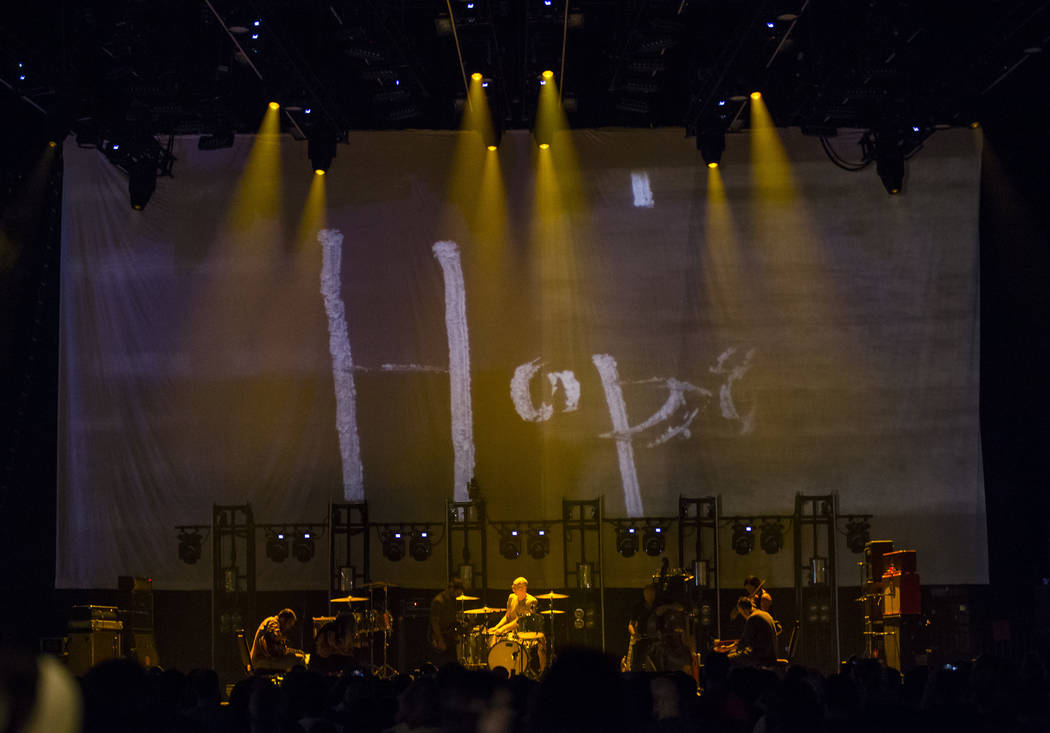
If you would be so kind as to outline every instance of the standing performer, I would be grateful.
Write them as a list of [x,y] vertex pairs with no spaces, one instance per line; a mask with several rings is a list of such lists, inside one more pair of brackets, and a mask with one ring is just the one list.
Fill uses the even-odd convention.
[[531,615],[537,613],[538,600],[527,593],[528,581],[523,577],[517,577],[512,584],[512,593],[508,596],[506,613],[496,625],[488,631],[492,634],[503,634],[517,630],[519,617]]
[[458,577],[452,577],[447,587],[436,595],[432,601],[430,611],[431,661],[437,666],[449,662],[457,661],[458,632],[456,598],[464,593],[463,581]]
[[[745,579],[743,587],[746,595],[751,601],[753,606],[771,615],[773,601],[772,597],[764,588],[765,582],[760,580],[756,575],[748,575]],[[730,614],[730,619],[734,620],[740,615],[738,609],[734,606]]]
[[303,651],[288,647],[289,636],[297,621],[296,613],[287,607],[276,614],[263,620],[257,629],[250,652],[250,657],[253,668],[259,670],[279,670],[286,671],[298,664],[306,664],[307,656]]
[[643,588],[643,598],[633,607],[628,624],[628,630],[630,635],[627,655],[621,660],[621,671],[641,671],[645,668],[642,663],[646,661],[651,642],[648,636],[649,620],[655,610],[657,587],[655,583],[650,583]]

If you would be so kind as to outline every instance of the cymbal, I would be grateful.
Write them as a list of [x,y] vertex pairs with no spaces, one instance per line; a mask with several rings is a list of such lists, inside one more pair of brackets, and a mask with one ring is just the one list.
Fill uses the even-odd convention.
[[566,612],[562,610],[553,609],[549,610],[545,610],[539,613],[546,615],[563,614]]
[[539,599],[551,600],[556,599],[567,599],[569,596],[565,594],[557,593],[552,591],[547,594],[536,596]]
[[374,581],[364,584],[360,587],[369,588],[393,588],[400,587],[398,584],[385,581]]
[[370,599],[366,597],[362,597],[348,596],[347,597],[335,598],[331,598],[329,602],[332,603],[339,603],[344,602],[348,603],[361,602],[365,602]]
[[480,598],[467,595],[463,595],[461,594],[454,599],[457,601],[470,601],[477,600]]
[[483,606],[483,607],[472,609],[468,609],[463,611],[464,614],[482,614],[502,611],[505,609],[499,608],[494,608]]

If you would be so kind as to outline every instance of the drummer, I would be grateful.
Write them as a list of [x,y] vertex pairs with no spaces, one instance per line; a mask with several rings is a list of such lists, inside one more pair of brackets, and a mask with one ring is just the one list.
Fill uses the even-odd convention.
[[537,613],[538,601],[534,596],[528,594],[528,580],[524,577],[517,577],[512,584],[512,593],[508,596],[506,613],[496,625],[489,629],[489,633],[495,635],[505,634],[517,630],[519,617],[532,615]]

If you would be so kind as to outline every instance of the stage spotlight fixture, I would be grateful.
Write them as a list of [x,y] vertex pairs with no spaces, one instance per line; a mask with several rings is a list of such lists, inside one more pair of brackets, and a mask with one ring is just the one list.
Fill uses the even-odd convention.
[[328,171],[336,154],[336,148],[337,144],[334,135],[328,132],[319,132],[310,135],[308,142],[308,154],[313,170],[317,173],[323,174]]
[[432,548],[430,534],[427,529],[413,531],[409,545],[409,553],[414,560],[422,562],[426,560],[431,556]]
[[859,553],[864,551],[866,545],[870,539],[870,526],[868,522],[863,519],[856,518],[852,518],[847,522],[846,531],[846,541],[848,549],[854,553]]
[[750,94],[750,96],[751,100],[756,101],[762,98],[761,92],[755,91]]
[[639,542],[638,533],[635,527],[621,527],[617,529],[617,551],[622,557],[627,558],[631,557],[636,554],[639,547]]
[[549,537],[545,529],[533,529],[529,531],[527,545],[529,556],[538,560],[543,558],[549,553]]
[[471,76],[471,79],[476,82],[480,82],[483,78],[482,74],[478,72],[474,72]]
[[131,164],[128,170],[129,176],[129,197],[132,208],[139,211],[143,210],[149,201],[156,188],[157,170],[155,161],[148,155],[146,157],[138,160]]
[[271,101],[268,106],[269,106],[270,111],[271,110],[277,111],[280,107],[279,103],[275,101]]
[[498,146],[491,144],[487,146],[487,150],[491,152],[497,151],[498,150]]
[[783,546],[783,536],[784,528],[781,522],[777,521],[768,521],[762,525],[761,531],[760,544],[764,552],[768,554],[775,554],[781,550]]
[[519,531],[515,529],[505,529],[501,531],[499,550],[502,556],[507,559],[511,560],[516,559],[520,556],[521,548],[521,539]]
[[711,167],[717,167],[720,163],[722,154],[725,148],[725,134],[721,129],[715,130],[706,130],[698,131],[696,135],[696,145],[704,161]]
[[394,562],[400,561],[403,557],[405,553],[405,542],[401,531],[388,531],[383,535],[382,542],[382,553],[387,560]]
[[752,552],[755,542],[752,525],[743,523],[739,523],[734,525],[731,543],[733,548],[737,554],[746,555]]
[[902,191],[904,174],[904,140],[897,130],[890,129],[878,131],[875,143],[876,171],[886,190],[891,195],[896,195]]
[[289,545],[287,536],[283,530],[279,531],[269,531],[266,544],[266,555],[271,561],[280,563],[287,559],[289,555]]
[[643,547],[647,555],[656,556],[662,554],[665,548],[665,536],[661,527],[656,526],[646,528],[643,538]]
[[308,562],[314,557],[315,551],[315,542],[312,534],[308,529],[296,534],[292,541],[292,553],[298,561],[303,563]]
[[548,81],[552,80],[554,75],[553,71],[549,70],[544,70],[541,75],[543,80]]
[[546,150],[550,148],[550,144],[544,142],[539,145],[540,150]]
[[178,553],[180,560],[188,564],[195,564],[200,559],[202,552],[202,546],[203,538],[197,529],[180,531],[178,538]]

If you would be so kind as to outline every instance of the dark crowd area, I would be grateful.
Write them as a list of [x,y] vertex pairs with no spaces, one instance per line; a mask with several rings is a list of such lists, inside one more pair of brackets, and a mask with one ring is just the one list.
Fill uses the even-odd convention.
[[902,674],[876,660],[848,661],[830,677],[800,666],[777,670],[731,666],[725,655],[711,654],[697,682],[688,674],[624,674],[610,657],[591,649],[565,649],[539,681],[451,664],[381,679],[352,668],[328,676],[298,666],[281,677],[254,676],[238,681],[225,698],[217,674],[211,670],[147,669],[128,659],[107,660],[75,680],[54,658],[10,657],[0,667],[0,733],[76,733],[170,732],[177,733],[406,733],[410,731],[456,733],[554,733],[576,731],[671,733],[689,731],[723,733],[823,732],[1038,731],[1049,731],[1047,660],[1031,652],[1019,663],[990,655],[938,668],[916,667]]

